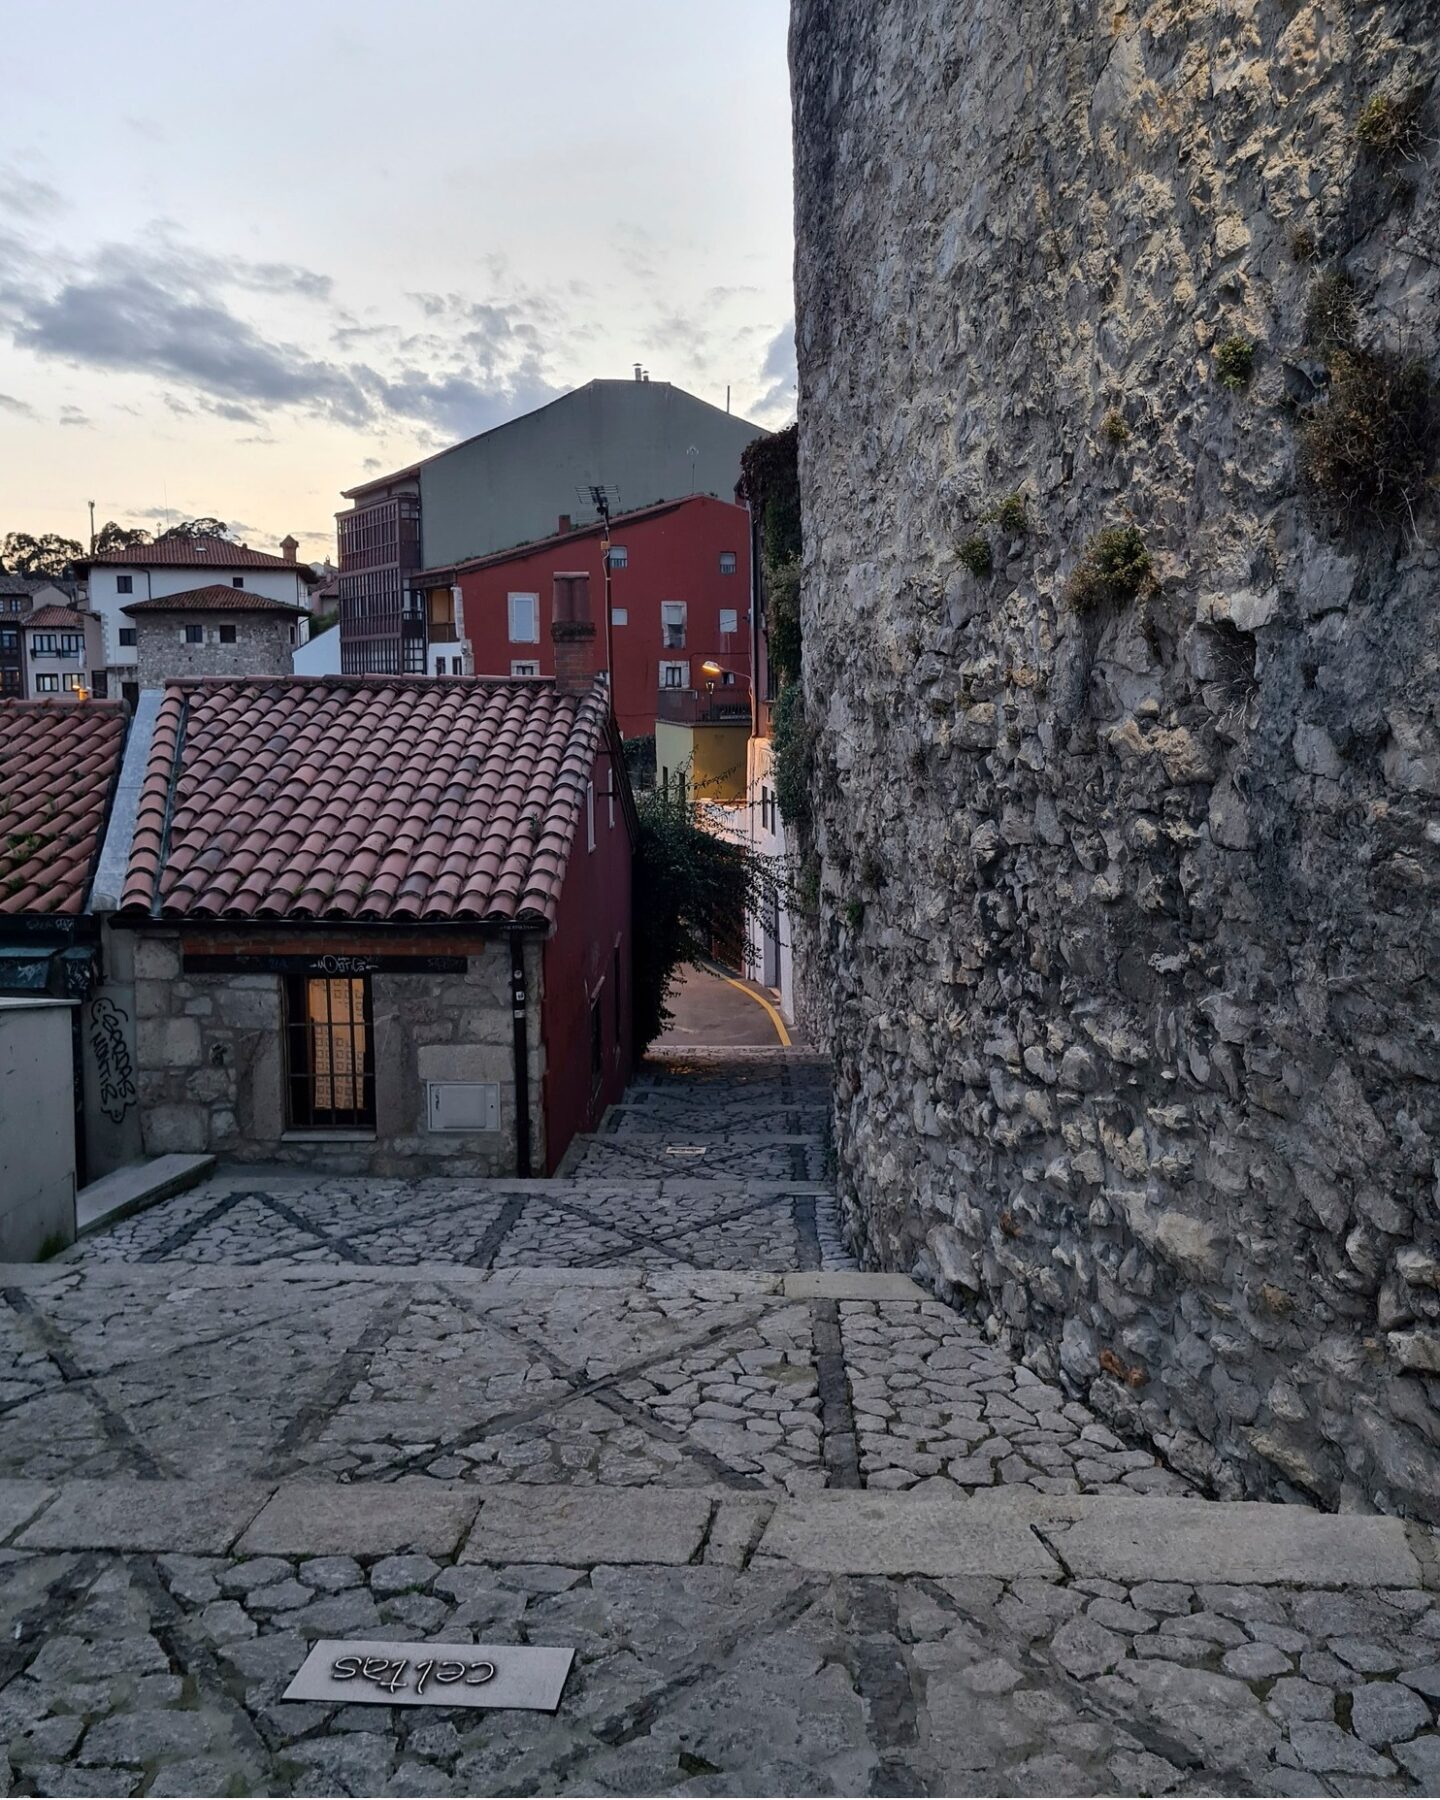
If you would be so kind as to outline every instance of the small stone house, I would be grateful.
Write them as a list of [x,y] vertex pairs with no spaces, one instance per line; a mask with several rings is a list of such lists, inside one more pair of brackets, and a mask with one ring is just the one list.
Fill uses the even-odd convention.
[[577,680],[369,677],[287,678],[171,683],[153,711],[143,703],[132,738],[136,796],[112,818],[112,845],[127,869],[114,934],[134,937],[137,1072],[146,1151],[212,1151],[227,1159],[290,1163],[337,1172],[543,1175],[621,1093],[631,1071],[630,879],[636,819],[606,687],[585,674]]
[[134,628],[138,689],[162,688],[168,681],[207,676],[270,676],[290,673],[295,649],[306,641],[309,614],[301,607],[230,586],[214,584],[134,602],[122,609]]

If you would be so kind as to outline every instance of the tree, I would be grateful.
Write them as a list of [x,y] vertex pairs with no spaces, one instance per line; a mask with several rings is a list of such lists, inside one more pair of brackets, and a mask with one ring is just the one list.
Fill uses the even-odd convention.
[[29,577],[63,578],[68,575],[74,563],[84,556],[83,545],[50,532],[37,537],[21,532],[10,532],[0,547],[0,566],[12,573]]
[[93,553],[100,553],[147,544],[150,540],[150,533],[143,527],[126,527],[113,520],[109,520],[99,530],[94,538]]
[[204,516],[182,521],[168,528],[159,534],[156,541],[213,537],[225,538],[229,536],[228,524],[213,517]]

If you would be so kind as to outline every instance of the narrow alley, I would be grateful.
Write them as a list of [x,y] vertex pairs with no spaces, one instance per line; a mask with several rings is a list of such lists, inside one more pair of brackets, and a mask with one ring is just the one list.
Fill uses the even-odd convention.
[[[0,1696],[11,1792],[595,1793],[1196,1792],[1432,1792],[1440,1777],[1432,1708],[1440,1693],[1440,1570],[1430,1537],[1397,1521],[1195,1501],[1183,1483],[902,1277],[856,1271],[841,1243],[828,1175],[826,1070],[800,1050],[673,1051],[652,1063],[555,1180],[519,1183],[304,1177],[235,1169],[87,1240],[58,1262],[8,1270],[0,1313],[0,1621],[11,1678]],[[287,1702],[278,1698],[315,1638],[369,1635],[575,1645],[578,1657],[558,1713],[445,1713]]]

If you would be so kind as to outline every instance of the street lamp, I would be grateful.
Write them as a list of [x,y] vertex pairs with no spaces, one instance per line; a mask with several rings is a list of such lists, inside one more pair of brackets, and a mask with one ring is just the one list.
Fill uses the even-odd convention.
[[737,676],[749,682],[753,679],[745,671],[729,670],[725,669],[719,662],[712,659],[707,659],[700,664],[703,673],[712,678],[727,674],[733,678]]

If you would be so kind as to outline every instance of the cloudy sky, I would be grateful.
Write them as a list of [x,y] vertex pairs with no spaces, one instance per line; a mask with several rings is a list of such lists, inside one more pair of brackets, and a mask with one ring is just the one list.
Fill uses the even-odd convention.
[[10,77],[0,118],[0,529],[85,537],[89,498],[98,518],[143,524],[208,512],[233,522],[252,545],[268,547],[293,530],[311,558],[327,553],[341,488],[524,411],[596,376],[627,377],[634,362],[705,397],[772,426],[793,415],[789,114],[785,59],[786,1],[594,0],[246,0],[227,8],[185,0],[0,0]]

